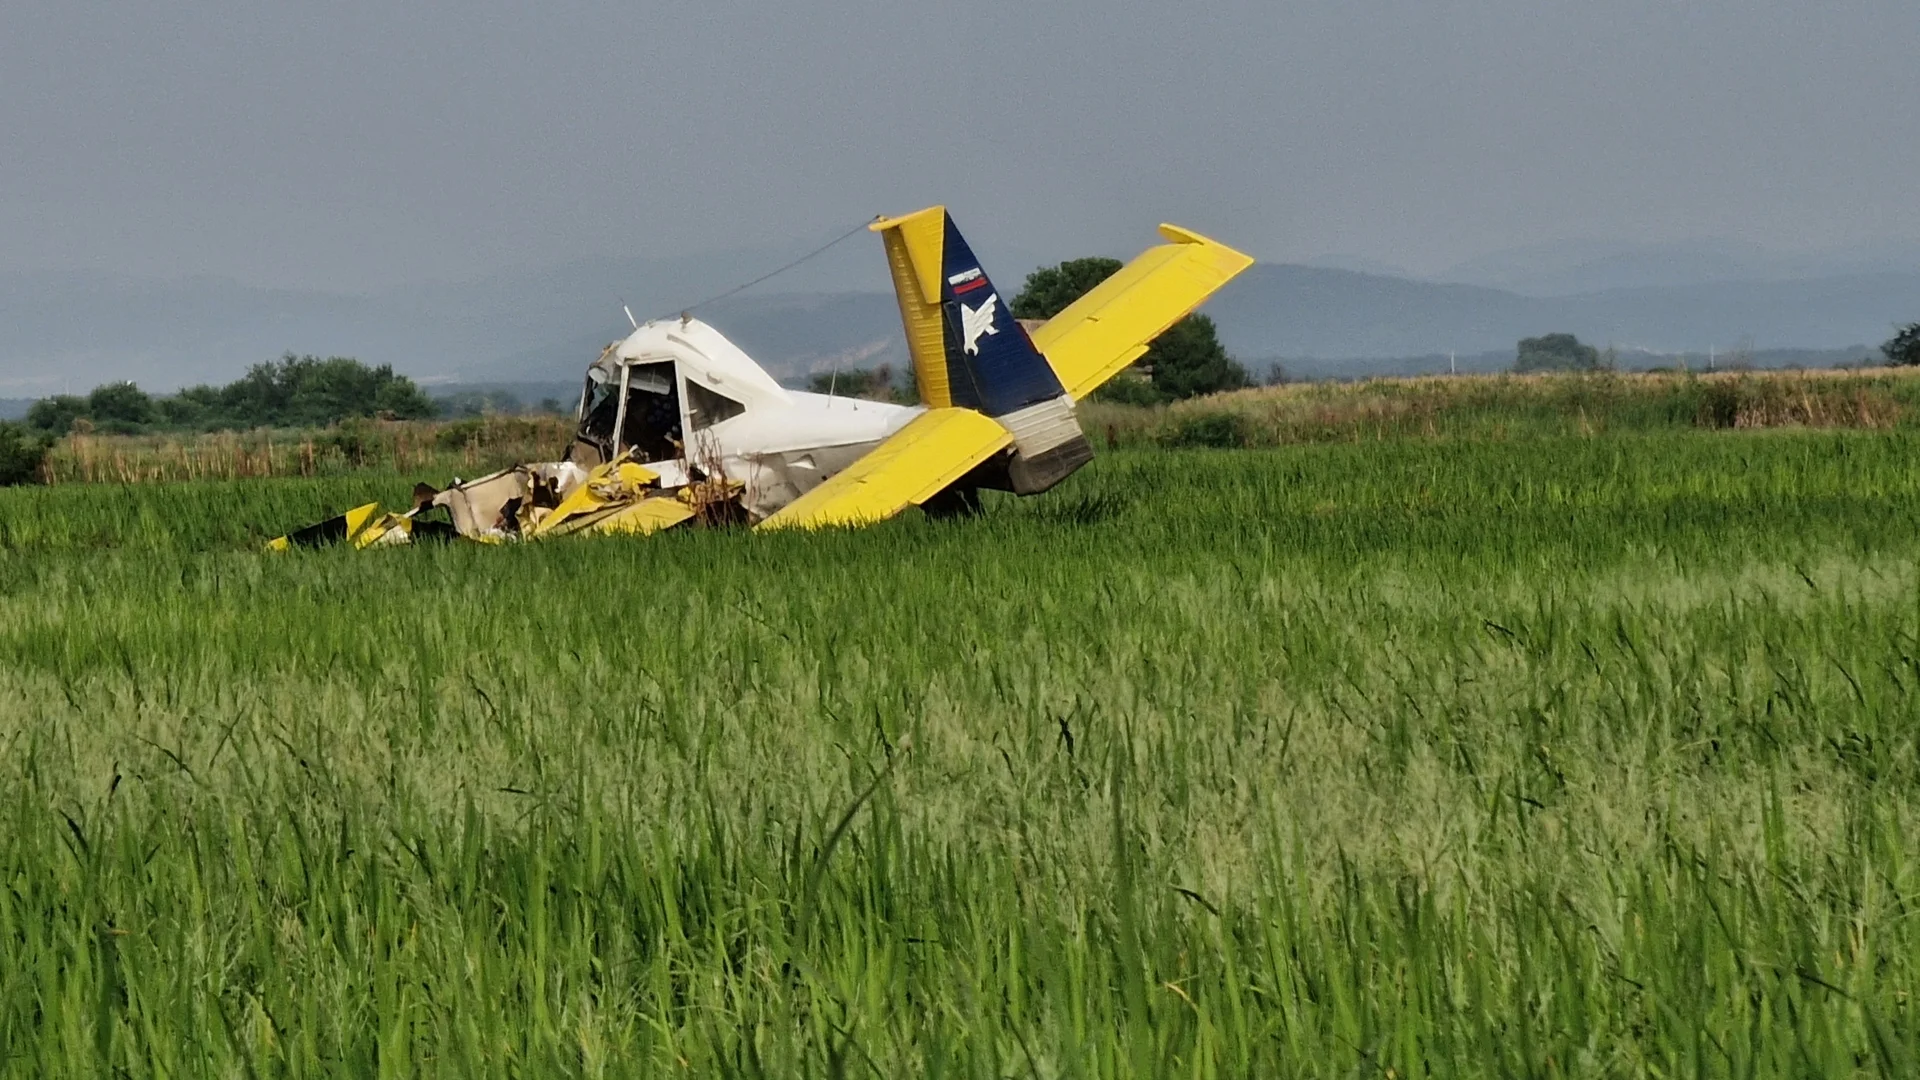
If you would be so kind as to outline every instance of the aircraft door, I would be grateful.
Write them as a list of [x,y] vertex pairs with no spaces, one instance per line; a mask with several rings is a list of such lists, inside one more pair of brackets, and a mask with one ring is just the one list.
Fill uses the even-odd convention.
[[618,435],[616,452],[632,447],[638,460],[644,462],[675,460],[682,455],[684,432],[675,366],[671,361],[627,364],[622,370],[625,393],[617,418]]

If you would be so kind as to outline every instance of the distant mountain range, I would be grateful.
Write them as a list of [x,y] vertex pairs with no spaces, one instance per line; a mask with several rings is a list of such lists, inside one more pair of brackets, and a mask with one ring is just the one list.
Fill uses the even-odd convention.
[[[288,352],[354,356],[392,366],[428,384],[572,383],[601,347],[628,332],[622,301],[644,319],[725,291],[818,245],[800,244],[674,260],[587,260],[546,270],[366,295],[264,289],[217,279],[148,280],[95,272],[0,276],[0,398],[25,398],[129,378],[153,390],[235,379],[247,366]],[[1597,345],[1660,353],[1705,353],[1709,348],[1830,349],[1879,343],[1900,323],[1920,320],[1920,250],[1856,256],[1792,260],[1725,245],[1659,250],[1571,246],[1491,257],[1448,273],[1519,282],[1526,290],[1341,269],[1331,257],[1318,265],[1258,264],[1221,292],[1207,308],[1232,352],[1257,366],[1278,358],[1296,369],[1336,373],[1377,368],[1382,359],[1509,354],[1520,337],[1565,330]],[[896,307],[871,246],[854,240],[758,288],[702,306],[698,311],[780,377],[906,361]],[[1012,292],[1035,258],[985,253],[1002,291]],[[1634,284],[1557,295],[1567,285],[1615,280]],[[1766,267],[1823,271],[1813,276],[1768,276]],[[1757,276],[1733,280],[1701,280],[1736,271]]]
[[[1654,244],[1641,244],[1588,240],[1563,241],[1502,251],[1464,262],[1432,278],[1437,281],[1477,285],[1538,297],[1566,297],[1612,290],[1748,282],[1785,282],[1920,272],[1920,242],[1897,241],[1822,252],[1800,253],[1781,252],[1743,241],[1708,240]],[[1379,272],[1365,265],[1347,265],[1340,268]]]
[[1878,343],[1890,337],[1897,322],[1920,320],[1920,272],[1888,273],[1798,281],[1738,282],[1609,290],[1569,297],[1530,297],[1476,286],[1422,282],[1331,269],[1257,264],[1221,292],[1208,307],[1230,349],[1242,357],[1338,360],[1511,350],[1520,337],[1568,331],[1593,344],[1654,353],[1704,352],[1715,346],[1724,351],[1744,342],[1753,347],[1815,349]]

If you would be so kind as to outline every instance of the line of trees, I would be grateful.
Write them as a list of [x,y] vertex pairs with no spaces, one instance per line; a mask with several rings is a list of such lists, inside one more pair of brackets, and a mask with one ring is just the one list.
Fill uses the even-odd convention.
[[[1538,372],[1611,370],[1614,366],[1611,347],[1604,353],[1590,345],[1581,343],[1574,334],[1555,333],[1519,340],[1513,370],[1518,373]],[[1879,347],[1889,364],[1897,366],[1920,366],[1920,323],[1911,323],[1899,328],[1895,336]],[[1730,354],[1729,367],[1741,366],[1738,355],[1746,352],[1747,363],[1751,362],[1751,345]]]
[[129,434],[156,431],[212,431],[271,427],[290,428],[323,427],[354,418],[420,419],[434,416],[435,404],[409,379],[395,373],[389,365],[371,367],[353,358],[286,355],[276,362],[255,365],[240,379],[223,386],[198,385],[169,396],[151,396],[129,381],[98,386],[86,395],[60,395],[36,401],[25,417],[27,427],[56,436],[77,430]]

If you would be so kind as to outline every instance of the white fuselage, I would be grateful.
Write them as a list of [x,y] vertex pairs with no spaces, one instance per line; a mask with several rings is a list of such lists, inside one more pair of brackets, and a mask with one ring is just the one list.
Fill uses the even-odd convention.
[[[645,443],[641,454],[667,487],[687,483],[694,468],[709,476],[718,473],[745,486],[744,503],[752,519],[763,519],[848,466],[923,412],[925,408],[790,390],[780,386],[760,366],[711,326],[691,318],[643,325],[593,365],[581,408],[583,426],[598,388],[613,394],[613,452],[642,446],[638,425],[628,420],[628,412],[677,413],[677,428]],[[671,382],[664,376],[671,363]]]

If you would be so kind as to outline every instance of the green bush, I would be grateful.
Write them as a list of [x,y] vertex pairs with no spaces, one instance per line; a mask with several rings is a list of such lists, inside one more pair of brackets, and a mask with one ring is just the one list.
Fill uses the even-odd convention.
[[101,431],[118,434],[132,434],[140,432],[153,423],[157,415],[153,398],[129,381],[101,385],[92,390],[86,400],[86,417]]
[[1729,381],[1698,384],[1698,403],[1693,421],[1697,426],[1709,428],[1732,428],[1736,426],[1742,406],[1742,385]]
[[1252,424],[1246,416],[1230,412],[1209,412],[1180,418],[1163,436],[1163,443],[1168,446],[1228,449],[1243,448],[1253,445],[1254,435]]
[[339,424],[312,439],[315,450],[322,453],[336,453],[348,462],[356,466],[362,465],[376,456],[382,448],[378,435],[365,420],[349,420]]
[[0,486],[13,486],[41,482],[42,468],[53,441],[51,437],[33,431],[24,425],[0,421]]
[[439,428],[434,437],[435,446],[442,450],[457,451],[480,438],[486,426],[486,421],[480,418],[469,418],[445,424]]
[[1094,400],[1120,405],[1149,406],[1164,404],[1170,399],[1153,382],[1131,370],[1122,372],[1092,392]]
[[1600,352],[1592,346],[1580,343],[1575,335],[1564,333],[1556,333],[1519,340],[1513,371],[1517,373],[1560,371],[1595,371],[1603,367]]
[[29,427],[55,435],[64,435],[71,431],[76,420],[88,416],[88,399],[77,395],[63,394],[45,398],[34,402],[27,412],[25,419]]

